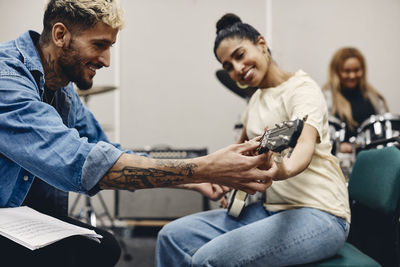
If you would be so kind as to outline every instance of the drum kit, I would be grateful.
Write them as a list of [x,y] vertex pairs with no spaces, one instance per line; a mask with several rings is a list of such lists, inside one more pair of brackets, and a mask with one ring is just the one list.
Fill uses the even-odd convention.
[[357,130],[357,136],[351,137],[349,141],[352,146],[352,153],[343,153],[339,151],[340,143],[344,142],[346,131],[346,124],[337,118],[335,117],[329,117],[330,139],[332,146],[332,154],[338,158],[342,170],[347,180],[350,176],[353,165],[355,161],[356,154],[363,150],[372,149],[377,149],[388,146],[394,146],[399,147],[400,137],[400,116],[392,113],[387,113],[379,115],[372,115],[363,122],[362,122]]

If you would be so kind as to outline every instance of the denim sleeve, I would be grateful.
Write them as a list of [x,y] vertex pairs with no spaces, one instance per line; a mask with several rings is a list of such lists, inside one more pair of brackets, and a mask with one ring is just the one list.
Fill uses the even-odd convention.
[[55,109],[51,106],[41,101],[35,82],[24,76],[11,74],[7,75],[2,74],[0,82],[0,153],[34,175],[41,178],[51,185],[62,190],[86,193],[90,190],[115,162],[123,152],[113,145],[102,142],[95,143],[88,141],[92,136],[87,137],[81,136],[77,129],[67,127]]
[[100,141],[90,152],[83,166],[82,177],[82,184],[84,188],[88,191],[94,187],[104,175],[113,165],[116,162],[123,152],[121,150],[117,149],[111,144]]

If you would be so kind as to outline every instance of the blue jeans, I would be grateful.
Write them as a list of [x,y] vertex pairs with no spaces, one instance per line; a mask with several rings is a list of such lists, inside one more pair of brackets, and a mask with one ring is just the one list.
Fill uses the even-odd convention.
[[231,218],[224,209],[213,210],[194,214],[176,220],[164,226],[158,235],[156,250],[156,267],[169,266],[286,266],[312,262],[329,257],[335,254],[344,243],[349,231],[349,224],[343,219],[317,209],[309,208],[300,208],[273,213],[266,211],[260,203],[255,203],[245,208],[239,220]]

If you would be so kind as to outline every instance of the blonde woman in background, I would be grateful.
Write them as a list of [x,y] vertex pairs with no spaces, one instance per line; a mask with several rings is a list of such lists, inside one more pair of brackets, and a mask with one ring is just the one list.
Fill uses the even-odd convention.
[[382,114],[388,112],[388,108],[384,97],[380,94],[371,86],[367,80],[367,69],[364,57],[358,49],[351,47],[343,47],[336,51],[333,56],[330,63],[329,68],[328,80],[322,88],[326,99],[330,114],[339,119],[346,124],[344,142],[341,143],[338,150],[342,153],[351,153],[353,149],[349,141],[350,138],[357,135],[357,129],[361,124],[364,121],[374,114]]

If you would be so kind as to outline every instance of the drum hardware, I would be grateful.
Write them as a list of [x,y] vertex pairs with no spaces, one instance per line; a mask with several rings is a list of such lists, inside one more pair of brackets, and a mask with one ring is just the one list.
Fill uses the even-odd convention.
[[92,95],[99,94],[111,91],[116,89],[116,87],[114,86],[95,86],[91,88],[86,90],[81,90],[78,88],[75,89],[77,92],[79,96],[83,96],[83,97]]
[[392,145],[393,141],[388,141],[392,138],[400,135],[400,116],[389,113],[386,113],[381,115],[372,115],[366,120],[361,124],[357,131],[357,144],[360,149],[369,149],[378,146],[388,146]]
[[363,150],[380,148],[386,146],[390,146],[394,145],[399,147],[400,139],[400,116],[388,113],[380,115],[372,115],[361,124],[357,131],[357,136],[350,138],[348,142],[352,145],[352,153],[341,153],[339,150],[340,144],[345,141],[346,128],[346,124],[337,118],[335,117],[330,117],[328,121],[330,130],[330,138],[332,146],[332,154],[338,158],[340,166],[347,181],[350,176],[355,160],[356,154]]
[[340,167],[342,171],[345,178],[345,179],[347,183],[349,179],[352,171],[353,166],[355,162],[355,156],[354,149],[352,153],[344,153],[338,152],[336,156],[338,158]]
[[400,143],[400,136],[396,136],[390,138],[373,141],[367,145],[360,146],[360,149],[364,149],[379,148],[386,146],[392,146]]
[[91,198],[88,196],[84,196],[85,198],[85,206],[81,208],[81,210],[75,215],[74,216],[74,211],[82,195],[78,194],[73,203],[70,210],[70,216],[74,217],[79,220],[81,219],[85,219],[86,223],[87,223],[95,227],[96,227],[98,218],[103,226],[105,225],[104,221],[102,221],[101,217],[105,215],[110,222],[111,227],[114,227],[114,220],[111,215],[100,192],[99,191],[96,195],[98,198],[101,204],[104,211],[102,214],[97,214],[91,202]]
[[80,90],[79,88],[75,88],[75,89],[77,93],[80,97],[83,97],[85,104],[87,104],[89,97],[89,96],[103,93],[115,90],[117,88],[114,86],[93,86],[92,88],[85,90]]
[[[108,229],[114,236],[117,240],[121,248],[121,253],[123,257],[124,261],[132,261],[133,257],[127,250],[127,246],[125,242],[122,237],[122,235],[114,231],[116,228],[115,220],[111,215],[100,192],[99,191],[96,195],[100,201],[101,204],[104,210],[103,214],[97,214],[91,202],[91,198],[89,196],[85,196],[85,206],[79,211],[77,215],[73,214],[76,206],[79,200],[82,195],[78,194],[70,210],[69,216],[73,217],[79,220],[85,218],[86,223],[95,227],[96,227],[98,218],[101,221],[102,227]],[[105,215],[107,217],[110,223],[110,226],[106,227],[104,222],[100,218]]]
[[345,122],[344,122],[339,119],[335,117],[329,117],[328,122],[329,123],[330,139],[332,147],[332,154],[338,158],[340,167],[347,182],[349,179],[355,160],[356,137],[350,137],[349,142],[352,146],[352,153],[344,153],[340,152],[340,144],[345,141],[346,130],[346,126]]
[[329,117],[328,121],[329,125],[330,138],[332,146],[332,154],[336,156],[339,151],[340,143],[341,143],[345,140],[346,128],[346,124],[337,118],[335,117]]

